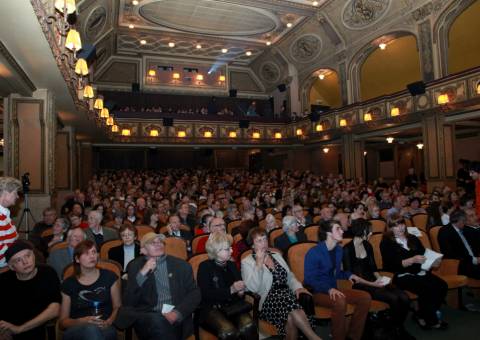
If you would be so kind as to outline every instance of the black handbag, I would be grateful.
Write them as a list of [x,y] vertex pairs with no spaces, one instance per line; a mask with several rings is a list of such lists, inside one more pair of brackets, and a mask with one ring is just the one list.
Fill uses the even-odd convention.
[[222,313],[228,318],[236,316],[242,314],[250,312],[252,309],[252,305],[249,303],[243,300],[238,300],[230,304],[224,305],[219,308]]

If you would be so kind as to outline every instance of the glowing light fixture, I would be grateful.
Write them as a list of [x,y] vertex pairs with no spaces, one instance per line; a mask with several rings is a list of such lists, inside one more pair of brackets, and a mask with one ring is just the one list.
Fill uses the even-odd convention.
[[325,75],[323,74],[319,74],[318,77],[321,81],[322,80],[325,78]]
[[87,99],[95,98],[94,97],[94,91],[91,85],[86,85],[83,92],[83,97]]
[[128,25],[129,29],[133,29],[136,27],[132,24],[130,24]]
[[398,107],[393,107],[391,110],[390,115],[393,117],[398,116],[400,115],[400,111]]
[[132,5],[136,6],[137,4],[138,6],[139,1],[137,0],[133,0],[132,3]]
[[79,75],[84,76],[88,75],[89,71],[87,63],[85,59],[81,58],[79,58],[76,63],[75,66],[75,73]]
[[367,151],[364,151],[363,154],[365,157],[367,155]]
[[212,132],[210,131],[205,131],[204,133],[204,137],[207,138],[211,138],[212,136]]
[[226,79],[225,75],[221,75],[220,74],[219,79],[220,82],[224,82]]
[[123,136],[130,136],[131,134],[131,133],[130,129],[122,129],[121,134]]
[[108,126],[112,126],[114,125],[114,121],[113,116],[109,116],[106,120],[106,125]]
[[260,137],[260,133],[258,132],[253,132],[252,134],[252,138],[257,139],[261,138]]
[[277,132],[274,134],[274,138],[277,139],[281,139],[282,138],[282,134],[279,132]]
[[157,129],[154,129],[150,130],[150,136],[153,137],[158,137],[159,135],[159,131]]
[[197,81],[203,81],[204,79],[203,75],[202,74],[198,74],[196,77]]
[[250,51],[246,51],[246,55],[249,56],[253,55],[252,54],[252,52]]
[[65,8],[66,8],[67,12],[67,14],[71,14],[75,12],[76,10],[75,0],[55,0],[55,1],[54,5],[57,10],[63,13]]
[[143,45],[144,45],[148,42],[146,40],[142,39],[141,41],[140,39],[140,44]]
[[109,112],[108,108],[104,107],[100,112],[100,118],[105,118],[105,119],[109,118]]
[[478,83],[476,89],[477,94],[480,94],[480,83]]
[[424,146],[424,144],[423,143],[419,143],[415,146],[420,150],[422,150]]
[[319,5],[318,1],[313,1],[312,4],[315,8],[316,7]]
[[323,131],[323,125],[321,124],[317,124],[315,129],[316,129],[317,132],[319,132]]
[[196,49],[201,49],[202,47],[202,45],[201,44],[197,44],[196,47]]
[[266,45],[269,46],[271,45],[271,41],[266,41]]
[[290,22],[289,22],[285,25],[289,28],[290,28],[294,25]]
[[228,51],[228,49],[226,48],[224,48],[220,51],[223,53],[227,53]]
[[296,135],[298,136],[302,136],[303,134],[303,130],[301,128],[297,128],[299,129],[296,129]]
[[150,69],[148,72],[148,75],[152,77],[155,77],[156,75],[156,71],[154,69]]
[[179,138],[183,138],[186,137],[186,132],[183,130],[179,130],[181,131],[178,131],[177,135]]
[[393,143],[394,139],[393,137],[387,137],[386,139],[389,144]]
[[365,122],[370,121],[372,121],[372,114],[369,112],[368,112],[364,114],[364,120]]
[[346,127],[347,125],[347,120],[343,118],[341,119],[340,120],[339,125],[342,127]]
[[437,102],[439,105],[443,105],[449,103],[450,100],[448,94],[440,94],[437,99]]
[[329,148],[325,147],[324,149],[323,147],[323,152],[326,153],[330,152],[329,151]]
[[103,108],[103,97],[99,96],[100,97],[97,97],[94,103],[94,108],[100,110],[104,109]]
[[178,73],[173,73],[172,78],[176,80],[180,79],[180,74]]
[[387,43],[381,43],[380,42],[379,47],[381,50],[385,50],[387,45],[385,44]]
[[119,131],[119,129],[118,125],[114,124],[111,129],[111,131],[115,133]]
[[65,43],[65,47],[70,50],[75,51],[79,51],[82,47],[82,45],[79,33],[74,29],[70,29],[68,32]]
[[169,41],[168,46],[171,48],[175,47],[175,43],[174,42],[170,42]]
[[237,136],[237,135],[236,131],[230,131],[229,133],[229,137],[232,138],[236,138]]

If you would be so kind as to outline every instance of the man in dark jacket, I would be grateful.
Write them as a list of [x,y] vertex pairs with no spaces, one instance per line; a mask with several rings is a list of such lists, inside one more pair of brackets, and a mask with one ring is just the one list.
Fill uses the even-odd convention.
[[139,339],[185,339],[192,334],[193,330],[192,314],[199,304],[201,299],[200,291],[197,287],[193,277],[192,269],[188,263],[180,259],[165,254],[164,235],[151,232],[143,236],[141,242],[141,252],[145,255],[134,260],[128,265],[128,280],[122,307],[116,321],[116,325],[120,328],[125,328],[133,325]]
[[480,247],[476,230],[465,225],[466,220],[466,216],[464,212],[460,210],[455,210],[450,217],[450,224],[441,228],[438,235],[438,241],[442,252],[446,258],[456,259],[460,260],[459,269],[459,274],[480,280]]

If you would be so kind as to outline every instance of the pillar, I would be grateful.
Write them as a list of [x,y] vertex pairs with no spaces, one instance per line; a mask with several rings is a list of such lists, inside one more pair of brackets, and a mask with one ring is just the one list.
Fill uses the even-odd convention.
[[[12,94],[4,99],[4,137],[5,141],[4,152],[4,165],[5,175],[21,179],[24,174],[29,173],[30,185],[30,192],[19,200],[17,210],[13,216],[20,234],[32,229],[34,222],[30,215],[25,213],[26,201],[28,197],[28,205],[35,220],[41,220],[43,209],[51,206],[51,201],[55,186],[55,159],[56,115],[54,108],[54,95],[50,90],[40,89],[35,91],[31,97],[23,97],[17,94]],[[21,226],[18,222],[23,214],[27,216],[23,220]]]
[[455,130],[454,125],[444,123],[444,114],[441,112],[434,112],[426,115],[422,118],[422,131],[424,147],[423,150],[425,171],[425,175],[427,182],[427,190],[430,192],[434,186],[438,185],[442,186],[445,184],[455,188],[455,171],[454,152]]
[[77,145],[78,155],[78,168],[77,172],[79,177],[79,181],[78,186],[81,188],[86,188],[88,182],[93,176],[93,151],[92,144],[84,142]]
[[432,31],[430,19],[428,19],[418,24],[418,42],[419,48],[420,62],[423,82],[431,81],[435,79],[435,75],[434,58],[432,36]]
[[354,139],[352,134],[346,134],[342,136],[342,158],[343,174],[345,178],[359,179],[365,177],[365,167],[363,151],[364,151],[364,142],[355,140]]

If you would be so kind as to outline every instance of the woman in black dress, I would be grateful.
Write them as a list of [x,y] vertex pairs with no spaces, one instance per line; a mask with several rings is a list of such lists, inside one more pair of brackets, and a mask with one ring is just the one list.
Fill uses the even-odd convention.
[[[421,266],[426,260],[424,255],[425,249],[419,239],[413,235],[407,233],[404,219],[396,215],[391,217],[389,224],[388,222],[389,229],[384,235],[380,246],[383,262],[384,270],[389,271],[394,273],[393,284],[399,288],[410,291],[418,295],[418,302],[419,308],[414,318],[422,329],[445,329],[449,326],[445,321],[441,320],[437,317],[437,311],[439,311],[447,293],[448,287],[445,281],[428,271],[423,270]],[[433,263],[434,266],[440,263]]]
[[349,271],[367,281],[363,283],[355,283],[352,288],[363,290],[369,293],[373,299],[389,304],[396,332],[400,339],[416,339],[406,331],[404,327],[404,322],[407,316],[409,309],[409,299],[407,294],[402,290],[382,283],[381,276],[378,272],[374,257],[373,249],[368,240],[371,233],[371,223],[363,218],[353,219],[350,229],[353,235],[353,240],[343,247],[343,264],[344,270]]

